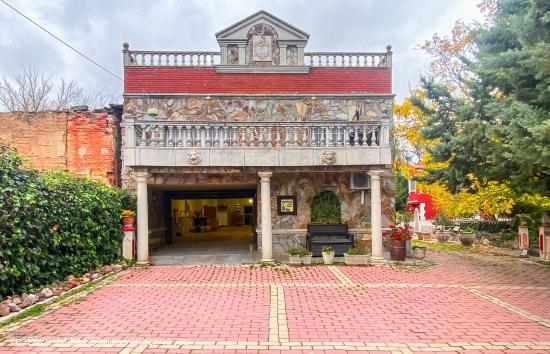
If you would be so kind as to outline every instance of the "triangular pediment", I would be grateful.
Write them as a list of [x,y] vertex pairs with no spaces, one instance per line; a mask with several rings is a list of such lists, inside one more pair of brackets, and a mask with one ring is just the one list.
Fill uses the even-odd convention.
[[280,40],[299,41],[307,41],[309,34],[299,29],[264,10],[261,10],[226,28],[216,33],[216,37],[218,41],[222,40],[238,40],[242,38],[246,38],[247,33],[251,27],[257,24],[264,23],[270,25],[276,30]]

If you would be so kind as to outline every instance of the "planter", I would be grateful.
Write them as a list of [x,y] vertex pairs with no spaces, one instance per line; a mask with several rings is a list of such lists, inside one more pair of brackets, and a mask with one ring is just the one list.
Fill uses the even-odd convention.
[[405,261],[406,257],[406,240],[402,240],[392,239],[390,241],[390,259],[394,261]]
[[367,264],[369,259],[369,255],[350,255],[346,253],[344,253],[344,257],[346,265],[363,265]]
[[421,246],[417,246],[412,249],[412,255],[414,259],[424,259],[425,257],[426,251],[426,247]]
[[460,243],[464,246],[472,246],[474,243],[476,239],[476,237],[475,233],[462,233],[458,236]]
[[289,263],[292,265],[310,265],[312,261],[312,255],[302,256],[295,256],[289,255]]
[[334,259],[335,253],[335,251],[333,251],[329,253],[322,252],[322,255],[324,264],[328,265],[332,264]]
[[123,216],[122,218],[123,226],[124,230],[128,231],[130,230],[134,230],[134,226],[136,218],[134,217],[136,216]]
[[448,241],[451,236],[451,232],[447,230],[439,230],[437,231],[436,231],[435,235],[438,241],[438,242],[443,243],[449,242]]

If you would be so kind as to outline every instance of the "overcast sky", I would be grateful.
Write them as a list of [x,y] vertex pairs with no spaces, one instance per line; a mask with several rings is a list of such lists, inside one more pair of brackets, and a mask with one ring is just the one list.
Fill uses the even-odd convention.
[[[428,68],[430,58],[414,47],[435,33],[448,34],[457,18],[467,21],[482,20],[476,5],[480,0],[245,0],[170,0],[163,1],[139,0],[5,0],[34,20],[116,74],[122,77],[122,42],[128,42],[131,49],[154,50],[219,50],[214,33],[261,9],[266,10],[310,34],[306,51],[384,51],[387,44],[392,44],[394,53],[393,89],[399,102],[409,93],[409,87],[417,84],[420,73]],[[32,65],[36,70],[45,74],[77,81],[88,90],[107,89],[122,94],[122,83],[77,55],[0,2],[0,76],[18,74],[26,66]]]

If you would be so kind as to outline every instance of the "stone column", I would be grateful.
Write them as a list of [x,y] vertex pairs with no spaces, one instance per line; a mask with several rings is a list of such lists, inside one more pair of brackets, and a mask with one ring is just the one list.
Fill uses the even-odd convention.
[[287,65],[287,61],[286,63],[287,57],[287,45],[285,44],[279,44],[280,53],[279,51],[280,66],[281,65]]
[[242,44],[238,44],[238,64],[241,65],[245,65],[246,63],[246,43]]
[[270,179],[272,175],[272,171],[264,171],[258,173],[261,179],[261,196],[260,200],[261,206],[261,238],[262,262],[272,262],[272,233],[271,210]]
[[147,179],[148,175],[147,171],[139,171],[135,173],[137,185],[137,265],[148,265],[149,263],[148,253],[149,247],[149,238],[148,215],[148,194]]
[[378,170],[370,171],[368,173],[371,178],[371,224],[372,246],[372,255],[371,259],[375,262],[384,261],[382,237],[382,221],[381,198],[381,177],[384,173],[384,171]]

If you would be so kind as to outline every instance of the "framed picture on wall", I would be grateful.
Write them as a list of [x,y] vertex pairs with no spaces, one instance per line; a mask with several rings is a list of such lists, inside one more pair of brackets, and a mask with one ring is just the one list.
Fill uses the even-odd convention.
[[297,215],[297,197],[295,196],[277,196],[277,207],[278,215]]

